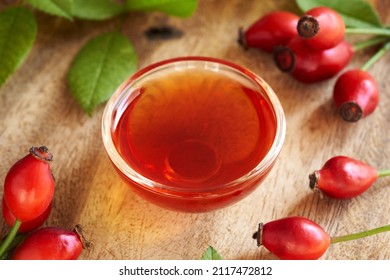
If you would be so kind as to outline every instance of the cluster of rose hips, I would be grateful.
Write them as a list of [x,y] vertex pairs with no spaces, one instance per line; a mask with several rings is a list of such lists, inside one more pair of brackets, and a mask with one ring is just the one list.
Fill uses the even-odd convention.
[[[274,60],[277,66],[281,71],[290,73],[293,78],[304,83],[314,83],[335,77],[350,61],[356,50],[389,40],[382,37],[375,38],[358,47],[350,45],[344,38],[346,29],[342,17],[335,11],[326,7],[316,7],[306,12],[302,17],[287,11],[279,11],[268,14],[262,17],[248,28],[245,32],[241,29],[239,39],[240,44],[249,48],[257,48],[273,54]],[[318,259],[324,254],[331,244],[360,238],[390,230],[390,225],[362,232],[336,237],[330,237],[323,228],[314,222],[304,217],[293,216],[272,221],[264,224],[260,223],[258,229],[252,237],[257,240],[258,246],[262,245],[280,259]],[[323,195],[336,199],[349,199],[364,193],[379,177],[390,176],[390,170],[377,170],[373,167],[361,161],[345,156],[336,156],[326,161],[322,168],[309,175],[310,187]],[[377,82],[366,70],[381,56],[376,55],[359,69],[348,70],[337,78],[333,91],[333,101],[343,119],[350,122],[354,122],[372,113],[378,105],[379,98]],[[377,54],[390,48],[388,42]]]
[[58,260],[77,259],[81,253],[83,249],[89,247],[90,243],[85,240],[80,226],[76,225],[74,230],[68,230],[56,227],[41,227],[49,216],[52,206],[52,200],[54,196],[55,182],[50,166],[53,156],[44,145],[40,147],[32,147],[27,155],[16,162],[8,171],[4,183],[4,189],[2,203],[2,211],[5,222],[11,227],[8,235],[4,238],[0,244],[0,259],[53,259]]
[[[373,38],[369,43],[361,44],[360,47],[353,46],[345,40],[345,25],[341,16],[335,11],[327,7],[318,6],[308,11],[302,17],[287,11],[278,11],[267,14],[252,24],[245,32],[240,28],[239,43],[247,48],[255,48],[272,53],[277,67],[282,71],[288,73],[297,80],[304,83],[314,83],[329,79],[335,76],[348,65],[356,50],[376,44],[384,42],[384,38]],[[367,63],[359,69],[348,70],[338,77],[333,90],[333,99],[335,107],[345,121],[354,122],[372,113],[377,107],[379,100],[379,95],[377,83],[367,70],[373,63]]]

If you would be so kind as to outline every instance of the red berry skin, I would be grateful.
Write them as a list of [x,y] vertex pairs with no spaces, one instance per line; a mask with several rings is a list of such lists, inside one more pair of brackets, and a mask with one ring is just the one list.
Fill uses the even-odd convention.
[[[41,215],[47,208],[51,202],[54,194],[54,189],[55,183],[51,171],[49,163],[51,156],[47,151],[47,148],[43,147],[37,148],[33,147],[28,155],[18,161],[11,167],[7,173],[4,184],[4,198],[7,205],[13,214],[19,221],[24,222],[32,220]],[[41,148],[46,151],[46,152],[40,150]],[[44,158],[37,158],[41,156]]]
[[297,25],[299,18],[297,15],[286,11],[276,11],[265,15],[252,24],[243,34],[240,34],[239,42],[245,47],[252,48],[257,48],[270,53],[272,52],[274,47],[281,45],[286,45],[293,37],[297,35]]
[[321,50],[329,49],[334,47],[340,43],[344,39],[345,31],[345,26],[344,22],[342,18],[335,10],[325,7],[319,6],[307,11],[303,17],[301,17],[297,25],[298,33],[304,38],[307,45],[314,49]]
[[314,83],[326,80],[332,78],[348,65],[354,53],[353,48],[347,41],[343,41],[333,48],[325,50],[314,50],[307,46],[302,38],[296,36],[284,47],[274,49],[274,59],[277,66],[282,72],[289,72],[297,80],[303,83]]
[[32,233],[16,248],[11,257],[14,260],[74,260],[79,257],[83,249],[83,245],[78,235],[73,231],[65,230],[60,228],[50,227],[45,227],[37,230]]
[[367,190],[378,178],[378,173],[376,169],[361,161],[345,156],[335,156],[326,161],[322,168],[316,171],[309,176],[310,180],[310,187],[313,189],[317,189],[329,197],[337,199],[349,199],[358,196]]
[[376,108],[379,102],[379,91],[378,86],[375,80],[368,72],[358,69],[352,69],[342,74],[337,80],[334,86],[333,95],[333,99],[335,106],[340,112],[340,114],[344,120],[352,122],[358,121],[361,118],[370,115]]
[[320,258],[325,253],[329,246],[331,241],[330,237],[319,225],[304,217],[293,216],[272,221],[264,224],[262,230],[261,242],[263,246],[280,259],[285,260],[311,260]]
[[[32,220],[24,222],[22,222],[18,230],[18,232],[23,233],[29,232],[34,230],[42,226],[49,216],[51,212],[52,206],[52,204],[49,204],[49,207],[40,215],[36,218]],[[2,204],[2,210],[3,216],[7,224],[8,224],[11,228],[15,222],[16,219],[12,212],[9,209],[3,197]]]

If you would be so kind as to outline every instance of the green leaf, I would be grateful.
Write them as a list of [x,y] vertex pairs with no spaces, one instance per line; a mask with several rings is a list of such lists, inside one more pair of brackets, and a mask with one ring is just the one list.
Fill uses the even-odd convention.
[[0,12],[0,86],[2,86],[8,78],[10,76],[15,72],[24,61],[32,48],[35,41],[37,30],[37,26],[35,18],[31,11],[22,7],[11,7]]
[[73,16],[81,19],[92,20],[104,20],[112,18],[122,13],[126,12],[125,5],[117,3],[120,1],[108,0],[73,0],[73,13],[72,11]]
[[377,13],[373,7],[367,2],[363,0],[350,0],[346,1],[334,0],[295,0],[300,9],[304,12],[315,7],[320,6],[325,6],[333,9],[339,13],[342,17],[344,21],[346,26],[351,27],[361,28],[372,27],[381,27],[382,25],[379,17]]
[[72,10],[73,0],[48,0],[44,1],[40,0],[28,0],[28,3],[39,10],[52,15],[57,16],[64,17],[70,20],[72,20]]
[[168,15],[180,17],[189,17],[193,14],[196,9],[197,5],[197,0],[126,0],[127,9],[131,11],[133,10],[150,12],[151,11],[159,11],[164,13]]
[[222,260],[222,258],[220,254],[211,246],[209,246],[204,252],[202,256],[201,260]]
[[85,111],[90,115],[96,106],[107,100],[121,83],[136,70],[137,56],[129,40],[123,35],[117,32],[110,32],[99,35],[88,42],[80,51],[75,58],[67,75],[67,81],[73,95]]

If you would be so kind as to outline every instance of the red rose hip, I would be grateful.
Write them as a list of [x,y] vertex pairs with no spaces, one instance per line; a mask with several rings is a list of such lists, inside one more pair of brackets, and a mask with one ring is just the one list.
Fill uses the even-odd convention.
[[[329,197],[339,199],[348,199],[359,195],[367,190],[377,179],[382,174],[371,166],[361,161],[345,156],[335,156],[326,161],[322,168],[309,175],[310,183],[310,188],[321,191],[324,194]],[[387,174],[383,174],[383,176]]]
[[29,154],[15,163],[9,170],[7,173],[4,184],[4,199],[9,209],[19,221],[24,222],[35,219],[45,211],[51,202],[54,195],[54,190],[55,184],[50,167],[50,161],[52,160],[52,156],[46,147],[42,146],[43,147],[32,147]]
[[[292,216],[265,223],[260,223],[257,230],[252,237],[257,240],[257,246],[263,246],[280,259],[287,260],[312,260],[320,258],[327,250],[331,244],[354,240],[390,231],[390,224],[383,226],[350,234],[332,237],[320,226],[316,223],[306,218],[297,216]],[[385,174],[390,175],[390,170],[387,170]]]
[[297,25],[299,18],[297,15],[286,11],[275,11],[263,16],[251,25],[245,32],[241,28],[239,34],[239,42],[242,46],[250,48],[258,48],[267,52],[272,52],[274,47],[287,44],[290,40],[292,38],[297,35]]
[[305,38],[307,45],[314,49],[322,50],[332,48],[339,44],[343,40],[345,33],[345,26],[344,22],[342,18],[337,12],[332,9],[325,7],[319,6],[321,7],[316,7],[306,12],[304,16],[299,19],[297,26],[298,34],[303,38]]
[[39,229],[29,235],[15,250],[11,258],[14,260],[74,260],[78,258],[84,248],[88,248],[90,244],[86,242],[81,232],[80,226],[77,225],[73,231],[52,227],[47,227]]
[[353,47],[346,41],[343,41],[333,48],[325,50],[314,50],[307,46],[303,39],[296,35],[286,46],[280,47],[274,49],[273,55],[276,66],[283,72],[288,72],[297,80],[304,83],[313,83],[322,81],[333,77],[337,74],[348,64],[354,53]]
[[268,250],[280,259],[289,260],[308,260],[320,258],[326,251],[330,245],[331,239],[329,235],[317,224],[306,218],[297,216],[293,216],[272,221],[259,226],[259,231],[255,233],[254,238],[256,238],[259,246],[262,245]]
[[359,69],[352,69],[342,74],[336,81],[333,92],[333,99],[335,106],[339,111],[342,118],[346,121],[351,122],[355,122],[362,118],[371,114],[376,108],[379,102],[379,91],[378,86],[374,78],[366,71]]

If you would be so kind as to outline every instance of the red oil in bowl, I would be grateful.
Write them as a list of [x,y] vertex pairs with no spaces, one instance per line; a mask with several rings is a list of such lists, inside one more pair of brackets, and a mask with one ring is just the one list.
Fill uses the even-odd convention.
[[163,207],[173,210],[191,212],[203,212],[221,208],[240,200],[254,190],[270,169],[281,147],[280,138],[284,138],[284,117],[274,106],[281,106],[269,96],[271,89],[262,81],[248,71],[232,64],[213,59],[199,58],[181,58],[159,63],[142,70],[122,86],[118,93],[114,96],[116,103],[110,115],[110,137],[113,145],[107,150],[114,149],[116,157],[120,158],[121,167],[113,160],[114,165],[123,178],[128,182],[132,190],[145,199]]

